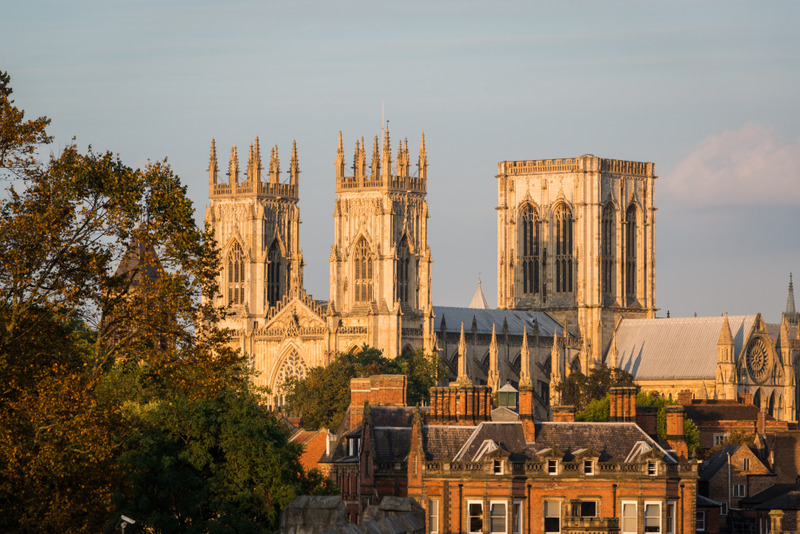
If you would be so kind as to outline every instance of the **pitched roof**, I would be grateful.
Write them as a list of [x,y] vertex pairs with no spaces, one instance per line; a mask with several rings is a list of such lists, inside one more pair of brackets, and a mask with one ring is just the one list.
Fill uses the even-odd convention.
[[739,501],[741,506],[767,510],[777,509],[784,510],[796,510],[800,509],[800,485],[796,484],[774,484],[757,493]]
[[743,444],[731,444],[720,448],[702,463],[698,468],[699,479],[703,481],[709,481],[723,466],[727,465],[728,459],[728,454],[734,454]]
[[[638,319],[622,319],[616,331],[617,365],[637,379],[686,379],[715,378],[718,342],[725,317],[713,317]],[[755,314],[746,316],[729,316],[728,319],[734,341],[734,353],[737,357],[741,352],[745,337],[749,334],[756,320]]]
[[511,453],[510,460],[515,461],[523,461],[527,458],[523,455],[527,446],[522,426],[517,422],[482,422],[465,442],[453,460],[458,461],[477,461],[476,455],[484,441],[492,440],[501,448]]
[[432,461],[437,461],[448,462],[456,455],[465,442],[472,434],[477,427],[469,426],[430,425],[423,427],[422,437],[423,439],[423,450],[425,450],[427,460]]
[[[690,418],[696,423],[701,423],[705,421],[743,421],[756,422],[760,409],[756,406],[752,404],[742,404],[736,401],[724,400],[709,400],[702,402],[689,404],[684,406],[686,417]],[[767,420],[774,420],[773,416],[765,414]]]
[[493,325],[495,325],[498,335],[502,332],[504,321],[508,326],[509,335],[522,336],[525,326],[530,337],[533,333],[534,320],[538,323],[539,332],[541,336],[550,337],[557,333],[559,336],[563,332],[561,324],[548,314],[540,311],[485,309],[466,308],[443,306],[434,306],[434,328],[437,332],[441,331],[441,324],[444,319],[449,332],[458,332],[462,322],[466,330],[470,330],[474,317],[477,325],[477,334],[491,334]]
[[410,449],[411,429],[406,427],[374,427],[372,433],[374,452],[375,450],[375,461],[381,463],[393,463],[403,461],[408,455]]

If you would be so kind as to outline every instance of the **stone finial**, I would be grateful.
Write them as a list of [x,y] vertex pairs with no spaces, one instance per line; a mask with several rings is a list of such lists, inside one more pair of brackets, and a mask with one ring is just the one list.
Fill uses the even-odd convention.
[[381,176],[380,169],[380,157],[378,139],[377,134],[374,139],[373,151],[371,171],[371,180],[377,180]]
[[254,176],[253,180],[256,184],[261,182],[261,172],[263,168],[262,163],[260,151],[260,142],[258,136],[256,136],[253,155],[254,170],[253,168]]
[[528,386],[532,385],[530,362],[530,353],[526,326],[523,327],[523,335],[521,353],[520,381],[519,382],[520,386]]
[[498,389],[500,380],[499,373],[499,366],[498,351],[495,326],[493,323],[492,330],[492,335],[489,350],[489,365],[488,384],[495,393]]
[[341,129],[339,132],[337,152],[336,165],[336,178],[339,180],[343,179],[345,175],[345,163],[343,143],[343,139]]
[[391,163],[392,161],[389,129],[388,124],[384,131],[383,147],[381,165],[381,177],[386,181],[390,178],[391,172]]
[[724,317],[724,322],[722,326],[718,343],[718,346],[727,346],[734,347],[734,342],[731,331],[727,311]]
[[209,165],[208,169],[209,175],[209,186],[212,191],[216,186],[218,182],[218,167],[216,150],[215,143],[215,139],[212,138],[212,141],[210,151]]
[[269,169],[270,183],[275,184],[279,183],[280,175],[280,167],[278,151],[278,146],[276,145],[272,148]]
[[421,137],[419,157],[418,163],[419,173],[419,179],[427,179],[427,166],[428,166],[426,149],[424,132],[422,132]]
[[293,140],[292,146],[292,150],[290,166],[290,181],[291,185],[296,186],[298,185],[298,180],[300,172],[296,144],[296,140]]
[[468,372],[467,347],[465,339],[464,326],[462,321],[458,349],[458,371],[457,382],[471,382]]
[[238,186],[239,164],[238,159],[237,146],[233,145],[230,158],[228,175],[229,177],[229,182],[232,192],[234,192]]

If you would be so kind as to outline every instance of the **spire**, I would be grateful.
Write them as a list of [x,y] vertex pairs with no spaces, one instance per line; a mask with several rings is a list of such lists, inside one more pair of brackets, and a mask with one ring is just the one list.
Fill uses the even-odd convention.
[[425,142],[425,137],[424,132],[422,132],[421,139],[419,157],[418,165],[419,171],[419,178],[424,180],[427,179],[427,158]]
[[384,131],[383,147],[383,151],[381,165],[381,176],[386,184],[391,177],[391,145],[388,124]]
[[785,314],[790,322],[798,322],[798,315],[796,310],[793,289],[792,273],[790,273],[790,277],[788,289],[787,302]]
[[256,137],[253,155],[254,167],[254,172],[255,176],[254,180],[256,184],[261,183],[261,172],[263,168],[262,163],[260,151],[260,144],[259,139],[260,138]]
[[218,167],[216,150],[215,143],[215,139],[212,138],[208,171],[209,173],[209,187],[212,192],[214,190],[218,182]]
[[463,321],[461,327],[458,349],[458,371],[457,382],[471,382],[468,373],[467,348],[465,338]]
[[520,359],[521,358],[520,376],[519,385],[522,386],[531,386],[532,384],[530,368],[530,355],[527,332],[527,327],[524,325]]
[[372,158],[371,175],[371,180],[377,180],[381,176],[380,169],[380,158],[378,140],[377,134],[374,139],[373,154]]
[[296,146],[296,140],[293,140],[292,146],[292,150],[290,166],[290,182],[292,186],[297,186],[300,172]]
[[478,309],[489,309],[488,303],[482,290],[480,276],[478,280],[478,285],[475,293],[469,305],[469,308]]
[[725,314],[723,326],[722,326],[718,343],[718,346],[734,347],[734,342],[731,331],[727,312]]
[[229,170],[228,174],[229,178],[229,183],[231,188],[231,192],[235,193],[236,189],[238,186],[239,165],[238,160],[237,145],[233,145],[231,152],[231,155],[229,165]]
[[496,329],[493,323],[492,332],[492,336],[489,349],[489,370],[487,382],[494,392],[498,391],[500,381],[499,372],[499,367],[498,350],[496,336]]
[[340,129],[339,133],[337,150],[336,167],[336,176],[337,180],[343,179],[345,175],[345,163],[342,133]]

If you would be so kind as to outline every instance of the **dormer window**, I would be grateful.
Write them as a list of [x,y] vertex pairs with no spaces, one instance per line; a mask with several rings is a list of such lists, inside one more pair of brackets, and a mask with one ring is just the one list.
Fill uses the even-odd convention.
[[650,476],[655,476],[658,474],[658,470],[657,463],[654,461],[648,461],[647,464],[647,474]]
[[359,454],[360,450],[360,437],[348,438],[348,456],[355,456]]
[[594,461],[592,460],[584,460],[583,465],[583,469],[584,475],[594,475]]
[[549,475],[557,475],[558,473],[558,461],[556,460],[548,460],[547,465],[547,471]]
[[504,471],[503,468],[503,464],[502,460],[494,460],[493,463],[493,473],[496,475],[502,475]]

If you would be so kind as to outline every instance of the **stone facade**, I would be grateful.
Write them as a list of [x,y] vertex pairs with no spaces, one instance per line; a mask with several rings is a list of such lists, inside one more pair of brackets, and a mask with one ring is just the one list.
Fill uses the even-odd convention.
[[608,159],[586,155],[574,158],[498,162],[498,308],[545,310],[568,327],[575,326],[585,345],[575,366],[585,373],[602,361],[616,323],[620,317],[653,317],[655,312],[655,245],[654,164]]

